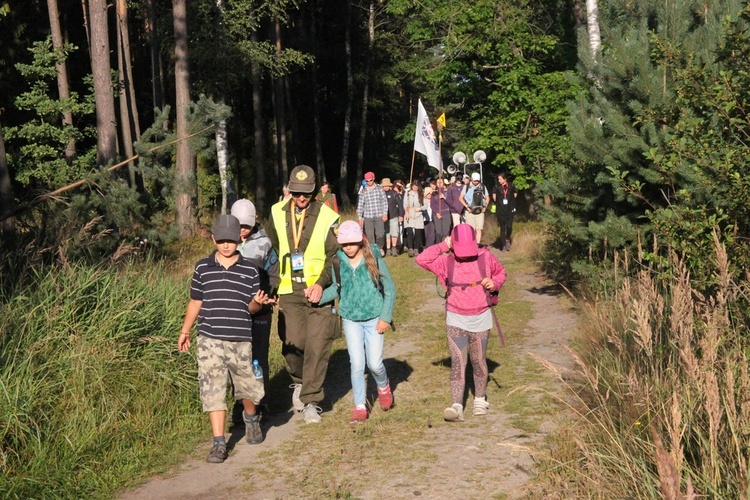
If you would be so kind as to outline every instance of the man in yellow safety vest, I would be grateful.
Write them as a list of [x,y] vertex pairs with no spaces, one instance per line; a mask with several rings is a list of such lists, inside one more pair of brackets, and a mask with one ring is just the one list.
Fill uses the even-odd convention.
[[278,255],[280,271],[278,332],[283,344],[282,351],[294,388],[292,399],[294,409],[302,413],[306,423],[320,423],[320,403],[324,397],[323,385],[338,319],[330,304],[323,306],[319,305],[323,290],[332,283],[332,260],[338,247],[336,237],[339,215],[324,204],[314,199],[316,184],[314,171],[309,166],[301,165],[292,169],[288,186],[292,194],[291,198],[275,204],[271,210],[271,223],[267,233]]

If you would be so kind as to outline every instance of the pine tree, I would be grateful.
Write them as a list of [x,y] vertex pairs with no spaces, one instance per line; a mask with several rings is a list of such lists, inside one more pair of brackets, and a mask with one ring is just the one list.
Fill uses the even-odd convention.
[[576,261],[607,259],[615,249],[633,246],[653,231],[652,215],[679,202],[678,192],[695,182],[695,172],[686,165],[677,168],[653,162],[653,152],[662,150],[673,138],[681,117],[675,78],[686,62],[681,60],[667,62],[660,54],[666,47],[679,47],[683,54],[690,54],[691,62],[709,72],[716,70],[715,52],[725,34],[721,19],[740,10],[740,2],[731,0],[713,2],[710,6],[689,0],[662,1],[658,0],[618,1],[601,4],[598,12],[602,36],[602,47],[594,62],[585,44],[581,44],[579,73],[587,87],[571,105],[569,128],[575,161],[559,169],[556,179],[545,184],[543,192],[553,200],[553,205],[547,212],[561,265],[571,268]]

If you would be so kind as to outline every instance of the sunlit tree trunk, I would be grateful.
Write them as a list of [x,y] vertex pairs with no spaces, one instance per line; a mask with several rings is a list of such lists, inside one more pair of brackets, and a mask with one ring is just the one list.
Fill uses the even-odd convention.
[[175,83],[176,105],[176,131],[178,143],[176,149],[176,179],[175,183],[176,207],[176,224],[180,237],[184,238],[193,234],[196,226],[196,221],[193,209],[193,202],[195,179],[195,160],[191,152],[188,137],[188,109],[190,101],[189,86],[188,41],[186,0],[173,0],[173,18],[175,45]]
[[[263,114],[261,70],[259,62],[253,61],[251,65],[252,89],[253,113],[254,135],[254,160],[256,183],[256,199],[258,210],[264,213],[268,205],[268,197],[266,175],[265,138],[265,133]],[[257,31],[253,30],[250,34],[251,43],[254,45],[258,43]]]
[[117,148],[116,119],[110,60],[110,50],[108,34],[107,0],[89,0],[91,52],[91,63],[95,96],[97,127],[97,165],[104,166],[116,160]]
[[[47,0],[48,10],[53,47],[57,52],[63,48],[63,38],[60,24],[57,0]],[[56,63],[58,92],[60,100],[64,101],[70,98],[69,82],[67,72],[67,65],[65,61]],[[65,155],[67,163],[70,165],[76,153],[76,144],[72,133],[65,148]],[[63,114],[62,125],[67,128],[73,128],[73,118],[71,109],[64,109]]]
[[[133,143],[131,131],[131,118],[128,104],[127,89],[127,79],[124,60],[122,35],[119,24],[116,38],[118,46],[118,69],[119,91],[120,129],[122,144],[126,159],[133,157],[134,153]],[[136,185],[136,175],[134,162],[130,161],[127,166],[129,182],[131,188],[135,189]]]
[[[2,125],[0,122],[0,216],[12,212],[15,208],[15,202],[8,166],[2,131]],[[15,217],[8,217],[0,222],[0,228],[6,237],[15,232]]]
[[345,39],[345,57],[347,81],[347,88],[346,107],[344,119],[343,137],[341,154],[340,173],[340,192],[342,205],[349,205],[350,201],[347,178],[348,172],[348,155],[351,131],[351,123],[352,105],[354,89],[351,56],[351,28],[350,30],[351,19],[350,8],[347,1],[346,12]]
[[127,4],[126,0],[117,0],[117,12],[118,30],[121,37],[121,49],[124,65],[120,70],[124,69],[124,73],[129,107],[131,119],[131,124],[136,140],[140,140],[140,131],[139,116],[135,94],[132,65],[132,59],[130,47],[128,15]]

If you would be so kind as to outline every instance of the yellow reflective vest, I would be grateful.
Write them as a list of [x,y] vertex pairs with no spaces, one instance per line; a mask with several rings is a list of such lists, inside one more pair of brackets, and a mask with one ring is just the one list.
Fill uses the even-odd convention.
[[[325,245],[328,231],[339,219],[339,215],[326,205],[322,204],[312,234],[304,251],[303,256],[304,261],[303,274],[305,282],[308,287],[316,283],[325,266],[326,258],[326,252]],[[291,251],[287,227],[287,215],[294,216],[291,205],[288,210],[284,210],[284,206],[292,202],[290,200],[284,200],[273,205],[271,210],[272,222],[277,233],[279,246],[280,280],[278,295],[289,294],[293,292],[292,279],[292,271],[290,263]]]

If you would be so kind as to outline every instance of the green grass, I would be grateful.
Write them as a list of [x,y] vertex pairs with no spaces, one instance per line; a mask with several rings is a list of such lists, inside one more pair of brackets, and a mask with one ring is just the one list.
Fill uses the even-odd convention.
[[196,396],[196,364],[193,356],[177,354],[176,338],[186,306],[188,281],[174,277],[164,265],[147,262],[121,268],[75,265],[39,270],[33,284],[15,294],[0,310],[0,493],[4,498],[57,497],[107,497],[121,485],[165,468],[192,449],[206,426]]

